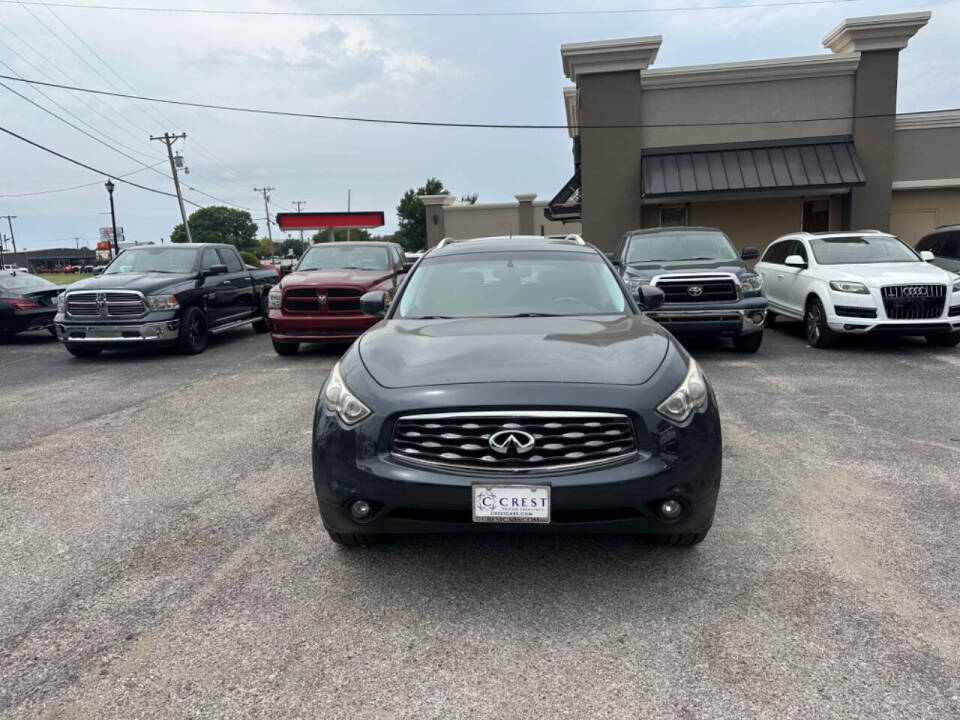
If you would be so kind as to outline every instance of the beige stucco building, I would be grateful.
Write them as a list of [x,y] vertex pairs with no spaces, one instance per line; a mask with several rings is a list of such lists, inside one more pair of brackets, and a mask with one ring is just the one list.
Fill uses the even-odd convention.
[[859,228],[890,229],[912,243],[937,225],[960,221],[960,112],[896,114],[899,53],[930,18],[929,11],[844,20],[822,39],[829,52],[813,56],[659,69],[652,67],[662,42],[661,36],[562,45],[563,70],[574,86],[563,89],[567,120],[574,146],[574,175],[544,210],[546,219],[580,223],[585,238],[602,248],[612,249],[624,232],[635,228],[677,224],[716,226],[726,231],[738,246],[763,247],[779,235],[799,229],[814,231]]

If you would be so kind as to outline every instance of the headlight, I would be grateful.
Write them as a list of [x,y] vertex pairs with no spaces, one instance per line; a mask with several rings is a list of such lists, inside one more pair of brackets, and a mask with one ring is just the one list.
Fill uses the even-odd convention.
[[268,292],[268,308],[273,309],[280,309],[282,302],[282,291],[279,286],[275,286]]
[[696,410],[704,406],[707,398],[707,389],[706,380],[697,363],[691,358],[687,375],[678,388],[657,407],[657,412],[669,420],[677,424],[682,423]]
[[632,295],[636,296],[641,286],[650,285],[649,280],[635,277],[625,277],[625,284]]
[[954,293],[960,293],[960,277],[958,277],[954,282],[952,288],[952,289]]
[[830,281],[829,285],[831,289],[840,292],[863,294],[870,294],[867,288],[863,283],[847,281]]
[[745,291],[754,292],[759,292],[762,287],[762,277],[754,273],[745,274],[740,277],[740,281],[742,286]]
[[174,295],[148,295],[146,298],[148,308],[152,311],[169,310],[176,310],[179,306],[179,302]]
[[58,313],[66,313],[66,293],[62,292],[57,295],[56,300],[56,307]]
[[324,405],[330,410],[336,412],[343,422],[348,425],[353,425],[363,420],[371,414],[371,410],[360,401],[350,390],[346,385],[341,376],[338,362],[331,371],[323,395]]

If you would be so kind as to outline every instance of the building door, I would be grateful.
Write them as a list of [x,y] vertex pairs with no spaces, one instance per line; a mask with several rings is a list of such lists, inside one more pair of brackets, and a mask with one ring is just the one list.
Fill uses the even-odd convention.
[[806,200],[803,201],[802,214],[802,231],[807,232],[826,232],[830,230],[830,198],[826,197]]

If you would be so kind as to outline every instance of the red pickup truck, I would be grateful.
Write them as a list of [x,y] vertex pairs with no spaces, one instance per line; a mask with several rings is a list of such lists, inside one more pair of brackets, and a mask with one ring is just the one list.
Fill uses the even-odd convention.
[[406,261],[403,249],[399,244],[385,242],[334,242],[311,245],[297,264],[270,292],[268,298],[268,324],[274,349],[280,355],[296,354],[301,343],[352,340],[379,321],[381,317],[362,314],[360,307],[360,297],[366,292],[381,290],[393,294],[410,266]]

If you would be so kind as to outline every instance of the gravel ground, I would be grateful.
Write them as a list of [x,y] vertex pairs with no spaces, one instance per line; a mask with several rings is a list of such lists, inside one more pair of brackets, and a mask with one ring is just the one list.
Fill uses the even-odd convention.
[[357,552],[333,546],[320,526],[309,471],[310,418],[317,391],[340,349],[319,347],[292,358],[277,358],[266,339],[244,328],[219,337],[201,357],[112,352],[92,362],[73,359],[43,332],[17,337],[0,351],[0,717],[138,718],[240,717],[369,718],[741,718],[960,718],[960,387],[960,351],[929,348],[921,341],[856,342],[833,352],[806,348],[797,326],[767,332],[758,356],[740,356],[718,343],[692,346],[714,383],[722,404],[726,466],[716,522],[707,542],[693,549],[658,548],[622,536],[406,536]]

